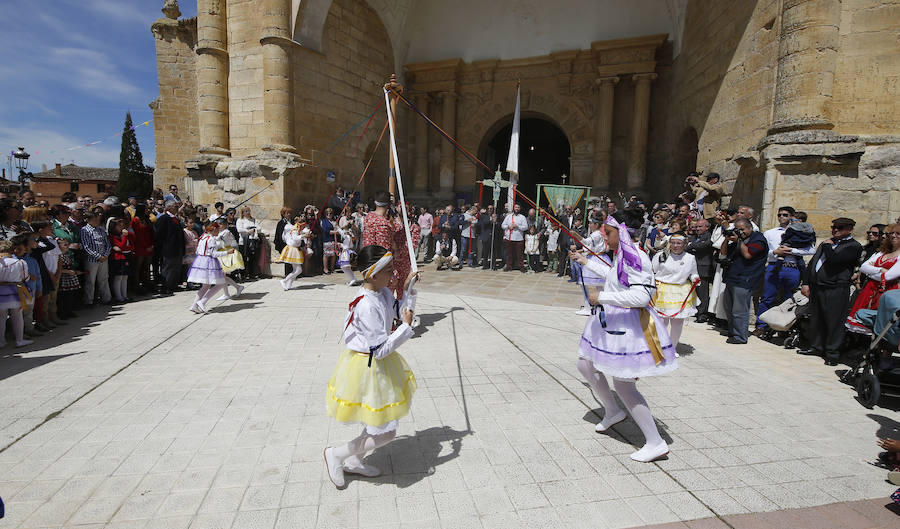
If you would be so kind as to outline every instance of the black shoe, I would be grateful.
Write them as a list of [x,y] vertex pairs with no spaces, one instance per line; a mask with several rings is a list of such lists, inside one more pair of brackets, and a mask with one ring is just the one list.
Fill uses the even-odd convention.
[[819,352],[811,348],[804,348],[796,350],[796,353],[801,355],[814,356],[821,356],[823,355]]
[[833,367],[838,365],[838,361],[832,360],[825,360],[825,365],[827,366],[831,366]]
[[734,337],[729,337],[726,341],[727,344],[745,344],[748,342],[740,340]]
[[708,317],[704,314],[702,314],[698,316],[697,315],[696,322],[701,324],[703,323],[706,323],[708,321]]

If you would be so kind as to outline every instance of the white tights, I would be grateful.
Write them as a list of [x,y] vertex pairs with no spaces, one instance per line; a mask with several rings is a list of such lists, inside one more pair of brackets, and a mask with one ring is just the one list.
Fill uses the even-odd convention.
[[[237,293],[238,288],[238,284],[232,278],[225,274],[224,279],[224,286],[223,284],[224,292],[223,292],[227,297],[229,287],[233,287]],[[201,289],[202,291],[202,286]]]
[[[23,341],[24,323],[22,308],[16,308],[14,309],[0,309],[0,319],[3,323],[0,326],[5,331],[7,316],[11,322],[11,326],[15,340],[19,342]],[[0,342],[2,342],[2,336],[0,336]]]
[[206,307],[208,303],[219,289],[224,286],[220,284],[211,285],[209,284],[203,284],[196,294],[194,301],[194,305],[199,305],[204,308]]
[[128,275],[116,275],[112,277],[112,293],[114,301],[124,301],[127,297],[127,287]]
[[296,278],[300,276],[303,272],[303,268],[302,264],[297,264],[289,263],[292,268],[291,273],[284,277],[284,281],[290,286]]
[[335,446],[332,450],[333,455],[338,458],[341,463],[345,463],[348,459],[355,458],[354,463],[358,460],[362,459],[366,452],[374,450],[391,442],[396,437],[396,431],[394,430],[375,435],[369,434],[365,428],[364,428],[361,434],[356,438],[343,445]]
[[353,271],[352,270],[351,265],[347,264],[347,265],[340,266],[345,275],[348,279],[348,281],[355,281],[355,275]]
[[[645,446],[657,446],[663,442],[646,401],[636,388],[635,380],[629,380],[614,378],[614,388],[627,409],[632,418],[645,436]],[[621,409],[611,391],[605,376],[602,372],[597,371],[592,362],[584,358],[580,358],[577,365],[579,370],[589,383],[596,396],[605,409],[604,420],[621,415]]]
[[667,323],[668,331],[673,347],[676,350],[681,336],[685,320],[684,319],[670,318],[664,318],[663,321]]

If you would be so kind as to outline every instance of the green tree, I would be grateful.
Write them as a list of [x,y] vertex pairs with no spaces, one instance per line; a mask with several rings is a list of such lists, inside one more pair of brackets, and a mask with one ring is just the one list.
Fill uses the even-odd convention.
[[139,198],[146,198],[150,193],[152,189],[151,175],[147,174],[134,129],[132,118],[129,111],[126,116],[122,137],[120,157],[119,174],[116,190],[118,197],[123,198],[133,195]]

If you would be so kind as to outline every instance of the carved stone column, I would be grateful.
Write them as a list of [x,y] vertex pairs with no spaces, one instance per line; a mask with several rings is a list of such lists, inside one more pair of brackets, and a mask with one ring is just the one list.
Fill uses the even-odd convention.
[[781,15],[781,28],[773,120],[769,133],[806,129],[833,129],[829,108],[833,93],[833,83],[840,37],[839,32],[842,3],[838,0],[784,0]]
[[593,189],[609,189],[611,185],[611,157],[614,93],[615,87],[619,80],[617,76],[599,78],[595,80],[600,95],[596,125],[594,151],[594,173],[592,185]]
[[[425,191],[429,188],[428,169],[428,130],[426,121],[415,116],[415,133],[414,148],[415,146],[414,161],[415,172],[414,175],[414,189],[417,191]],[[414,96],[414,101],[417,108],[422,109],[427,109],[429,97],[427,93],[419,93]]]
[[263,150],[274,150],[295,153],[294,140],[294,117],[291,68],[289,48],[293,43],[290,37],[290,0],[263,0],[263,23],[261,43],[263,48],[264,128],[267,138]]
[[[442,145],[440,164],[440,192],[449,192],[453,190],[455,181],[455,153],[453,145],[445,140]],[[456,102],[457,94],[454,92],[441,92],[440,96],[442,104],[442,121],[441,125],[445,132],[455,138],[456,112]]]
[[632,124],[631,147],[627,176],[627,190],[638,190],[644,186],[646,177],[646,157],[650,101],[650,85],[658,76],[654,73],[634,74],[633,79],[635,86],[633,120]]
[[225,7],[223,0],[198,0],[198,41],[196,49],[198,56],[198,84],[197,89],[198,99],[200,154],[230,155],[229,145],[228,118],[228,57]]

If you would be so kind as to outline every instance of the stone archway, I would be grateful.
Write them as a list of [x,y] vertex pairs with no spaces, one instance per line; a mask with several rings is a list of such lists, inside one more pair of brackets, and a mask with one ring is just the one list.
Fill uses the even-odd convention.
[[[571,183],[577,185],[590,185],[593,171],[593,128],[589,117],[585,112],[593,109],[586,108],[574,98],[537,90],[523,89],[521,101],[522,114],[523,118],[534,117],[545,119],[559,128],[568,140],[570,149]],[[511,110],[515,108],[515,87],[499,89],[495,87],[495,94],[503,93],[459,116],[460,130],[459,141],[470,152],[479,153],[485,138],[513,119]],[[462,161],[457,164],[457,187],[469,186],[482,177],[483,170],[478,170],[468,162]]]

